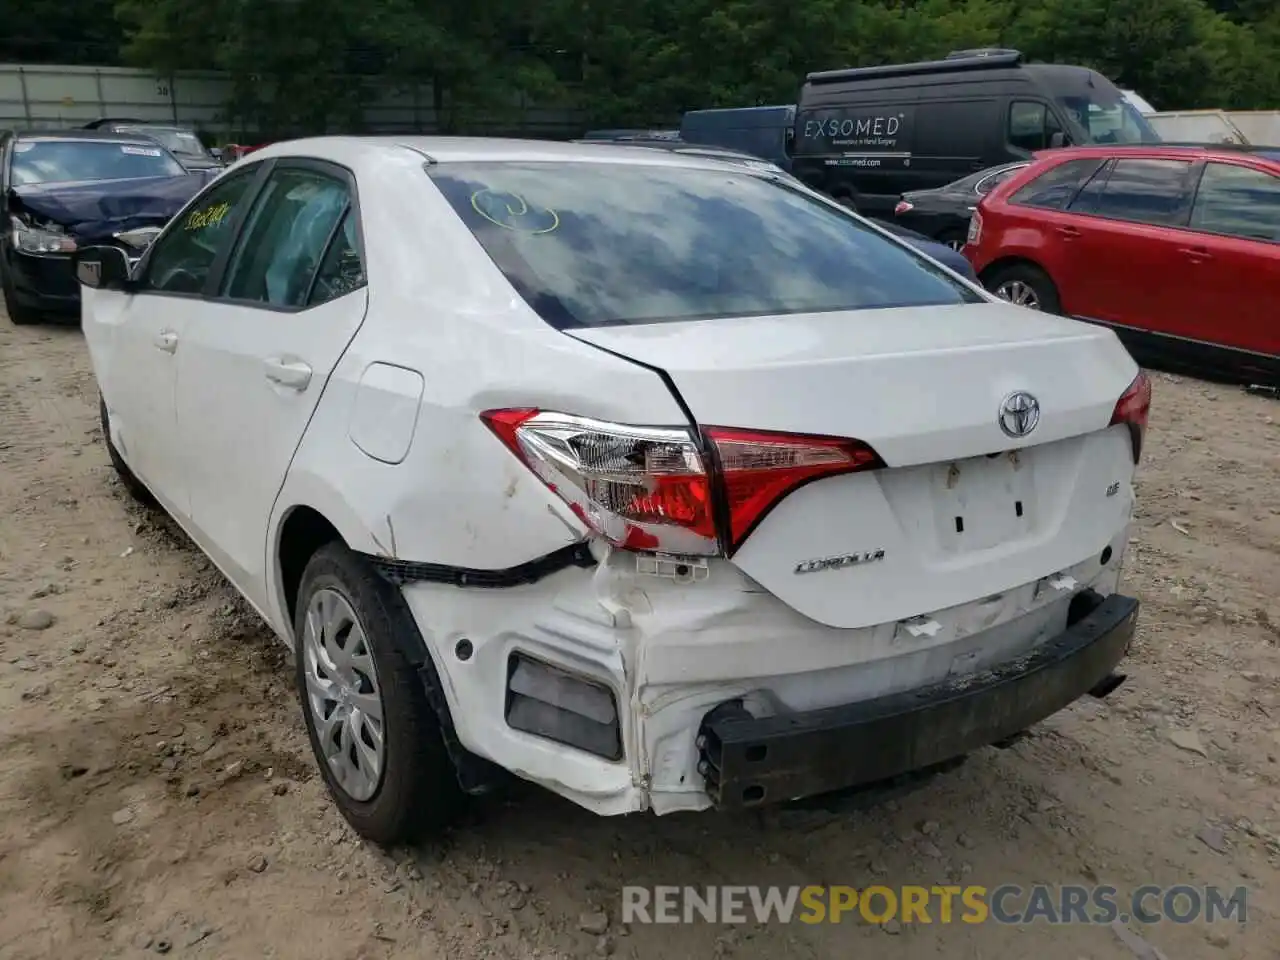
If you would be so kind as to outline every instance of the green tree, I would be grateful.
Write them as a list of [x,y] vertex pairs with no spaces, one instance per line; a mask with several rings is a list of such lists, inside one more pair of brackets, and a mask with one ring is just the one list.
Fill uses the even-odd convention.
[[61,0],[37,5],[30,0],[0,0],[0,61],[33,64],[114,64],[118,57],[123,34],[120,25],[113,16],[113,0]]
[[1036,60],[1092,66],[1164,108],[1280,108],[1280,7],[1275,0],[791,0],[427,0],[126,0],[63,0],[32,16],[30,0],[0,0],[0,57],[27,62],[111,62],[117,48],[128,62],[162,72],[198,67],[226,70],[234,79],[233,114],[278,134],[358,129],[364,106],[374,93],[401,88],[446,132],[495,132],[510,128],[523,104],[574,105],[595,125],[674,124],[682,111],[699,107],[791,102],[807,71],[940,57],[955,49],[998,45],[1017,48]]

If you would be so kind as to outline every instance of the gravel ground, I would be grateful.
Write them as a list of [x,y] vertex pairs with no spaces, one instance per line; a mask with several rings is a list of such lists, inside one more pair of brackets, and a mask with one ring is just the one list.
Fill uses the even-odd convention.
[[[866,950],[905,958],[1034,956],[1039,960],[1280,958],[1280,497],[1280,404],[1231,388],[1157,375],[1153,424],[1140,481],[1139,532],[1128,562],[1128,588],[1146,603],[1126,683],[1110,700],[1078,703],[1007,750],[988,749],[914,792],[866,810],[821,805],[749,814],[599,819],[530,786],[485,801],[457,831],[433,846],[387,853],[357,841],[327,801],[307,747],[283,649],[169,521],[137,511],[115,482],[96,425],[96,394],[79,330],[53,327],[18,328],[0,321],[0,958],[228,957],[388,958],[735,957],[845,958]],[[1248,923],[1130,925],[1131,935],[1106,925],[760,925],[622,926],[619,914],[623,884],[936,884],[983,884],[1208,884],[1248,887]]]

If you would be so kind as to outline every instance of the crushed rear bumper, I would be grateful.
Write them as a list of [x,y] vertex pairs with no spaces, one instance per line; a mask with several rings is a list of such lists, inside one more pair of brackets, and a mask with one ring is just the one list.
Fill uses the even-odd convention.
[[872,784],[953,759],[979,748],[1009,738],[1058,711],[1103,683],[1126,653],[1135,632],[1139,601],[1116,593],[1104,599],[1087,592],[1076,597],[1066,630],[1031,653],[973,676],[955,677],[933,686],[841,706],[763,718],[751,717],[737,701],[720,705],[705,716],[699,736],[700,769],[713,802],[722,809],[753,806]]

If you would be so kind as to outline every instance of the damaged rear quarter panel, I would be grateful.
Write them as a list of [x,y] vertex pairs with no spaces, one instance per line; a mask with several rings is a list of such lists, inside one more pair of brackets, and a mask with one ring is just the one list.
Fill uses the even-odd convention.
[[[291,507],[304,503],[329,518],[353,549],[401,560],[480,570],[504,570],[538,559],[586,537],[585,525],[482,423],[480,412],[500,407],[533,407],[621,422],[685,426],[684,414],[659,374],[555,331],[521,300],[488,256],[477,256],[478,244],[422,170],[421,157],[407,153],[404,159],[380,153],[374,171],[357,170],[370,303],[365,323],[334,370],[286,477],[271,520],[273,532]],[[423,384],[419,413],[407,454],[398,465],[378,461],[362,452],[349,437],[357,390],[366,369],[373,363],[388,363],[421,373]]]

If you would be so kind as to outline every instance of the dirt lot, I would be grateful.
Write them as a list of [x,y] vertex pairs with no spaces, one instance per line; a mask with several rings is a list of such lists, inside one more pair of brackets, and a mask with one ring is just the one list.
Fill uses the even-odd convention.
[[[913,958],[1034,956],[1039,960],[1123,958],[1280,958],[1280,404],[1226,388],[1157,375],[1153,428],[1141,477],[1140,532],[1128,562],[1129,588],[1146,602],[1128,683],[1108,701],[1078,704],[1008,751],[988,750],[916,792],[867,811],[813,808],[737,816],[599,819],[532,788],[487,801],[462,828],[438,846],[387,855],[356,840],[326,800],[306,745],[283,650],[169,522],[137,511],[116,485],[98,434],[95,389],[78,329],[17,328],[0,323],[0,958],[194,957],[367,958],[501,957],[828,958],[864,952]],[[1006,883],[1211,884],[1248,887],[1248,923],[1131,925],[1144,940],[1127,939],[1110,926],[869,925],[621,926],[619,889],[625,884]],[[606,935],[587,920],[594,910],[610,916]]]

